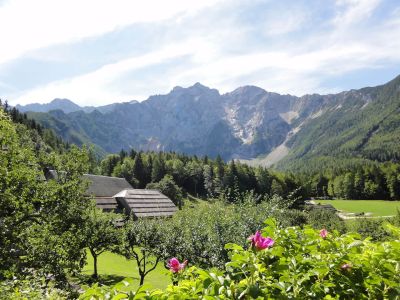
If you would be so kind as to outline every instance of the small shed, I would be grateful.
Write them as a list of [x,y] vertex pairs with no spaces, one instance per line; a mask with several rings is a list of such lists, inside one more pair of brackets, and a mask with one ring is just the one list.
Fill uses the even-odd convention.
[[173,215],[178,209],[174,203],[166,196],[156,190],[138,189],[126,189],[114,195],[117,202],[122,204],[124,206],[126,213],[133,214],[135,218],[150,217],[169,217]]
[[95,175],[90,174],[86,174],[82,177],[90,182],[86,193],[94,197],[96,202],[96,206],[104,211],[109,212],[115,212],[122,213],[124,208],[122,204],[118,203],[114,196],[116,194],[123,190],[128,189],[132,189],[132,186],[123,178]]

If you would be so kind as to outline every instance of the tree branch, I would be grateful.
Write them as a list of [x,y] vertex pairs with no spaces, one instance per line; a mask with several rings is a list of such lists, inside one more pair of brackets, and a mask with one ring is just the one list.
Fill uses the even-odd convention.
[[145,276],[150,272],[154,270],[157,266],[161,258],[159,257],[157,257],[156,261],[153,267],[151,268],[146,272],[145,271]]

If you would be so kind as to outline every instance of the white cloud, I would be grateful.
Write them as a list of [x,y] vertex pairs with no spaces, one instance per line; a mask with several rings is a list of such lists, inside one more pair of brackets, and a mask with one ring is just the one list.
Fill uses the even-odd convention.
[[377,7],[380,4],[381,0],[337,0],[336,2],[337,6],[343,9],[342,12],[341,10],[333,21],[336,25],[340,27],[344,27],[364,20],[368,18],[373,12]]
[[[368,69],[385,68],[400,64],[400,34],[399,9],[389,13],[387,18],[370,24],[361,22],[371,17],[381,1],[374,0],[341,0],[335,2],[339,10],[328,18],[313,15],[320,12],[316,9],[312,11],[302,10],[294,11],[266,20],[259,19],[253,23],[239,21],[236,14],[225,15],[229,5],[221,6],[216,10],[205,10],[196,12],[197,6],[186,6],[186,10],[174,10],[167,15],[179,15],[178,21],[160,34],[161,38],[156,48],[147,53],[125,58],[115,63],[109,63],[92,72],[71,78],[53,82],[14,95],[12,103],[46,102],[58,97],[66,97],[82,105],[99,105],[119,101],[142,100],[153,94],[165,93],[177,85],[187,86],[199,81],[208,86],[217,88],[222,92],[230,91],[239,86],[250,84],[257,85],[270,91],[295,94],[336,92],[342,88],[333,84],[334,88],[327,88],[323,83],[358,70]],[[95,32],[89,25],[81,34],[76,30],[67,30],[62,38],[76,39]],[[143,14],[137,17],[138,21],[163,20],[166,16],[162,14],[158,16],[146,16],[144,7]],[[112,22],[99,31],[109,30],[117,23],[123,26],[124,14],[118,22]],[[305,34],[296,29],[303,26],[312,29]],[[284,37],[287,32],[295,33],[288,39]],[[312,24],[316,20],[322,20],[317,24]],[[132,22],[127,16],[125,22]],[[129,80],[134,77],[135,83]]]
[[294,8],[294,10],[287,10],[269,15],[265,22],[264,31],[265,36],[276,36],[285,34],[297,31],[301,29],[302,25],[306,23],[308,17],[306,12],[298,8]]
[[29,91],[13,101],[17,103],[46,102],[58,97],[62,97],[72,99],[83,105],[100,105],[110,103],[110,101],[136,99],[141,99],[145,95],[137,94],[126,94],[113,88],[113,84],[123,77],[127,72],[138,71],[145,68],[149,68],[155,65],[161,64],[175,58],[190,54],[193,49],[200,49],[201,45],[198,40],[192,39],[182,43],[169,45],[150,53],[123,60],[116,63],[105,65],[93,72],[69,79],[53,82],[45,86]]
[[10,0],[0,7],[0,64],[17,57],[28,51],[56,44],[73,42],[86,37],[100,35],[131,24],[143,22],[157,22],[167,20],[185,13],[192,13],[213,4],[218,0],[204,0],[200,1],[194,0],[148,0],[144,1],[134,0],[64,0],[60,1],[50,0]]
[[[115,101],[142,100],[148,95],[167,91],[177,84],[187,86],[199,81],[212,87],[217,87],[223,92],[227,92],[240,85],[249,84],[255,84],[274,91],[300,95],[306,93],[321,91],[318,85],[318,77],[322,69],[325,74],[335,75],[340,74],[370,65],[371,55],[368,48],[361,45],[344,45],[340,47],[324,48],[308,53],[296,54],[289,51],[252,53],[241,55],[213,54],[209,56],[205,54],[210,47],[204,40],[191,39],[179,44],[170,45],[151,53],[104,66],[93,72],[70,79],[52,83],[24,94],[15,101],[19,103],[28,103],[33,101],[46,102],[57,97],[65,97],[76,101],[82,105],[100,105]],[[142,92],[130,90],[123,92],[113,87],[126,73],[136,71],[140,74],[141,70],[165,63],[172,59],[180,58],[188,55],[191,59],[191,65],[187,66],[186,70],[172,71],[163,81],[153,82],[151,87],[146,88],[142,86]],[[264,73],[264,77],[248,81],[244,78],[260,71]]]
[[[249,84],[260,84],[260,86],[277,92],[301,95],[305,93],[316,92],[320,91],[318,85],[321,72],[325,75],[339,75],[349,71],[353,71],[360,68],[371,65],[371,54],[367,46],[355,44],[348,44],[340,46],[323,48],[309,52],[296,54],[295,51],[266,52],[252,53],[241,55],[224,56],[215,61],[209,63],[205,62],[189,69],[185,72],[181,72],[171,79],[174,82],[179,82],[187,85],[197,81],[203,82],[211,86],[220,88],[222,92],[227,92],[240,85]],[[258,79],[254,79],[251,75],[258,72]],[[246,82],[246,75],[252,80]],[[260,73],[260,72],[264,73],[264,79]]]

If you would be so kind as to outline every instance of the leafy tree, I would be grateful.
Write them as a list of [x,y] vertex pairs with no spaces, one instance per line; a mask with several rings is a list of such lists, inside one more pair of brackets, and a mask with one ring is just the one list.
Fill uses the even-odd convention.
[[128,259],[132,259],[136,261],[138,267],[138,271],[140,279],[140,285],[143,285],[146,276],[157,267],[158,263],[166,257],[162,247],[163,243],[162,241],[163,237],[162,233],[163,221],[160,219],[139,219],[134,221],[130,219],[121,230],[122,240],[122,245],[117,251]]
[[276,179],[273,179],[271,185],[271,189],[270,194],[273,195],[279,195],[277,196],[283,195],[283,187],[281,183]]
[[146,186],[147,189],[154,189],[158,190],[172,200],[176,206],[177,205],[181,210],[182,206],[182,191],[175,183],[171,175],[165,175],[163,179],[160,182],[156,183],[151,183]]
[[204,182],[203,175],[203,171],[202,167],[201,162],[196,159],[193,159],[185,165],[185,174],[187,174],[187,180],[186,178],[185,185],[186,189],[197,196],[199,193],[203,191],[203,185],[204,187],[203,180]]
[[119,246],[120,242],[120,233],[116,226],[118,221],[121,217],[112,213],[105,213],[100,209],[96,208],[95,204],[86,210],[84,216],[86,220],[82,233],[85,243],[93,258],[94,266],[93,278],[98,278],[97,262],[98,256],[104,252],[113,250]]
[[117,164],[120,162],[120,156],[115,154],[111,154],[106,157],[106,158],[102,160],[100,166],[102,175],[111,176],[112,173]]
[[[51,274],[61,281],[65,280],[66,271],[78,271],[83,265],[85,255],[83,242],[80,232],[85,220],[82,216],[82,212],[89,203],[84,195],[87,186],[82,182],[82,174],[88,171],[88,158],[87,151],[72,147],[68,151],[61,154],[47,152],[40,148],[35,154],[35,142],[30,137],[30,132],[25,126],[20,124],[14,125],[0,108],[0,227],[0,239],[2,246],[0,252],[0,276],[9,276],[13,274],[21,274],[27,270],[35,270],[36,274]],[[43,166],[50,166],[59,172],[58,178],[45,182],[43,174]]]
[[[334,231],[329,231],[322,237],[319,229],[293,227],[289,228],[280,228],[272,218],[266,221],[267,226],[258,233],[260,239],[272,241],[269,246],[262,249],[255,247],[253,243],[248,242],[245,246],[230,243],[225,246],[225,250],[230,253],[228,262],[220,269],[203,270],[197,267],[192,267],[180,274],[180,280],[176,286],[170,286],[163,291],[158,290],[146,292],[140,289],[135,293],[131,293],[130,297],[153,299],[337,299],[397,299],[400,292],[400,275],[397,268],[400,255],[400,228],[388,225],[387,229],[392,232],[395,237],[392,241],[374,243],[369,239],[362,240],[358,234],[347,234],[341,235]],[[110,293],[109,288],[101,288],[94,286],[86,291],[81,299],[101,298]],[[117,298],[129,297],[121,288],[114,288],[111,292]]]
[[139,181],[134,176],[134,160],[129,157],[126,157],[122,162],[117,164],[112,173],[112,176],[124,178],[134,187],[138,187],[139,183]]
[[249,236],[263,226],[265,219],[272,215],[278,217],[279,223],[285,226],[291,226],[305,223],[305,218],[301,212],[297,215],[289,213],[281,198],[270,199],[272,201],[263,201],[258,205],[256,205],[257,199],[249,199],[256,196],[249,192],[245,197],[248,198],[238,204],[226,204],[219,202],[200,206],[195,209],[184,209],[176,213],[166,224],[162,229],[164,239],[163,243],[164,251],[172,257],[177,257],[180,259],[187,259],[189,263],[207,268],[214,267],[223,267],[229,258],[227,252],[224,248],[224,244],[233,242],[241,245],[245,245]]

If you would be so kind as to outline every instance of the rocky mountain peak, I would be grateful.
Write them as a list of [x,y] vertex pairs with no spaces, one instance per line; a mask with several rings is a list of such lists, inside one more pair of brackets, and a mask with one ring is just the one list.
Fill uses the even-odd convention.
[[[152,149],[172,150],[190,154],[215,156],[219,154],[226,160],[234,158],[251,159],[264,155],[266,159],[265,164],[269,164],[294,153],[300,158],[313,149],[322,148],[331,138],[332,150],[341,147],[343,142],[339,133],[351,137],[356,133],[345,132],[354,122],[359,122],[360,132],[352,143],[345,145],[359,145],[363,139],[362,133],[372,140],[381,133],[389,123],[380,121],[373,128],[365,120],[366,116],[381,114],[384,121],[389,116],[398,116],[392,112],[398,109],[398,86],[393,81],[387,85],[327,95],[308,95],[301,97],[271,93],[255,86],[243,86],[221,96],[218,91],[198,83],[188,87],[176,87],[167,94],[152,96],[140,103],[122,103],[97,108],[101,113],[87,114],[83,107],[81,113],[63,114],[53,112],[40,118],[53,118],[58,120],[46,121],[55,124],[61,119],[66,125],[56,129],[60,135],[67,139],[79,132],[85,141],[89,140],[98,145],[107,152],[118,152],[121,148]],[[273,153],[274,160],[265,155]],[[341,126],[342,119],[346,124]]]

